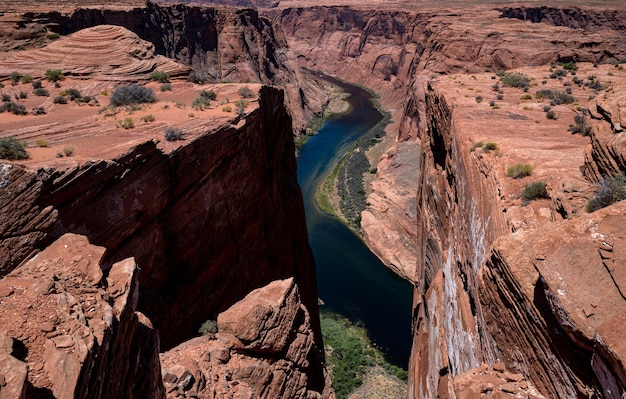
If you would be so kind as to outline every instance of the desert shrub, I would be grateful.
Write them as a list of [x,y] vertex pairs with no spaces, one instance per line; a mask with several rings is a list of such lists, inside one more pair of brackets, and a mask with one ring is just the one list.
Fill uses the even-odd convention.
[[520,97],[520,100],[529,100],[533,98],[533,96],[529,94],[525,94]]
[[166,83],[169,82],[169,75],[167,72],[159,70],[155,70],[152,74],[151,76],[152,80],[162,83]]
[[552,107],[548,105],[544,105],[543,108],[543,112],[549,112],[552,108]]
[[246,100],[238,100],[234,102],[235,106],[235,113],[240,116],[244,115],[245,113],[245,108],[247,107],[248,103]]
[[500,87],[498,83],[497,83],[493,85],[492,86],[492,90],[495,91],[499,91],[500,89]]
[[66,98],[67,97],[62,96],[58,95],[60,96],[55,96],[53,99],[53,103],[56,104],[67,104],[68,102]]
[[64,155],[69,157],[69,156],[73,155],[74,151],[74,148],[71,146],[67,146],[63,148],[63,153]]
[[496,99],[499,100],[504,100],[504,95],[502,94],[497,94]]
[[61,86],[62,85],[58,82],[54,82],[54,87],[56,88],[60,88]]
[[576,134],[580,134],[583,136],[588,136],[591,132],[591,126],[587,123],[587,119],[586,114],[587,113],[586,109],[582,109],[582,112],[578,113],[574,116],[574,124],[570,125],[568,129],[571,133]]
[[222,111],[224,112],[228,112],[228,113],[232,112],[232,107],[230,105],[226,105],[222,107]]
[[57,33],[50,33],[47,35],[47,39],[51,40],[55,40],[59,38],[61,36]]
[[555,71],[550,75],[550,78],[554,79],[567,76],[567,71],[563,69],[559,69]]
[[48,81],[57,82],[65,79],[61,70],[55,69],[49,69],[45,71],[45,77]]
[[483,97],[481,95],[477,95],[475,98],[475,100],[477,103],[481,103],[483,101]]
[[201,326],[199,330],[199,332],[203,335],[209,335],[214,334],[218,332],[218,328],[217,321],[215,320],[206,320]]
[[15,103],[11,101],[7,102],[2,102],[0,105],[0,113],[8,112],[12,113],[16,115],[27,115],[27,113],[26,109],[23,105]]
[[483,150],[487,151],[496,150],[498,149],[498,147],[497,143],[493,142],[488,142],[484,144],[483,149]]
[[546,187],[547,187],[546,183],[542,181],[537,181],[525,185],[520,195],[526,201],[531,201],[536,199],[545,198],[549,198]]
[[172,90],[172,86],[171,83],[164,83],[160,86],[160,90],[163,92],[164,91],[170,91]]
[[611,177],[606,176],[597,188],[594,197],[589,198],[586,209],[588,213],[608,206],[619,201],[626,199],[626,178],[623,173],[619,173]]
[[197,84],[204,84],[207,80],[208,82],[208,76],[205,72],[196,70],[193,71],[189,73],[188,80],[190,81]]
[[134,123],[132,118],[130,117],[126,117],[126,118],[120,121],[119,122],[119,126],[125,129],[129,129],[134,128]]
[[40,106],[41,107],[37,107],[33,108],[32,113],[34,115],[42,115],[46,114],[46,112],[44,108]]
[[12,100],[10,95],[5,93],[6,94],[2,94],[2,102],[11,102]]
[[32,76],[28,75],[24,75],[20,77],[20,82],[25,83],[31,83],[33,80]]
[[84,96],[80,97],[75,99],[75,100],[77,104],[87,104],[91,106],[99,105],[99,102],[96,97],[92,96]]
[[38,147],[48,147],[49,144],[49,140],[45,139],[38,139],[36,143]]
[[505,73],[501,78],[501,82],[504,86],[509,87],[515,87],[522,88],[530,86],[530,80],[525,74],[518,72],[514,72],[510,73]]
[[192,103],[192,107],[197,110],[204,110],[209,107],[211,100],[205,97],[199,96],[198,97],[194,99]]
[[471,147],[470,146],[470,151],[472,152],[476,150],[478,148],[482,148],[484,145],[485,144],[481,141],[473,143]]
[[152,89],[136,84],[132,84],[124,86],[120,86],[115,89],[110,98],[110,104],[114,106],[147,103],[153,103],[157,101],[156,97]]
[[577,84],[579,86],[583,84],[583,80],[578,77],[574,77],[573,79],[573,83]]
[[591,82],[588,87],[594,90],[601,91],[599,90],[603,90],[606,88],[597,80],[595,80]]
[[572,94],[572,90],[571,87],[567,87],[565,91],[566,94],[570,95]]
[[71,101],[73,101],[82,97],[82,95],[78,89],[73,88],[69,88],[64,90],[59,93],[61,96],[65,96]]
[[183,133],[181,129],[172,127],[167,127],[164,132],[164,136],[167,141],[175,141],[182,140],[183,136]]
[[29,96],[28,95],[25,91],[21,91],[15,96],[18,97],[20,99],[25,99]]
[[557,119],[557,115],[556,114],[553,110],[550,110],[546,112],[546,118],[550,120],[555,120]]
[[571,104],[577,100],[569,93],[565,92],[559,92],[547,89],[544,90],[538,90],[535,94],[535,98],[540,99],[546,98],[551,99],[550,105]]
[[532,165],[528,164],[519,163],[509,167],[507,170],[507,175],[512,178],[515,179],[524,178],[522,177],[530,176],[532,171]]
[[200,97],[206,98],[210,100],[216,100],[217,96],[215,92],[212,90],[201,90],[199,94]]
[[253,91],[247,86],[242,86],[244,87],[239,88],[238,93],[241,97],[246,98],[253,98],[255,95]]
[[578,67],[574,61],[569,61],[569,62],[562,64],[562,68],[571,72],[572,71],[577,71],[578,69]]
[[9,76],[11,80],[11,82],[15,84],[19,82],[19,81],[22,76],[19,72],[16,71],[12,71]]
[[141,120],[145,122],[151,122],[155,121],[155,119],[154,115],[150,114],[149,114],[142,117]]
[[490,106],[493,107],[496,105],[495,100],[490,100],[489,103]]
[[24,144],[20,142],[13,136],[6,137],[0,138],[0,159],[17,160],[21,160],[30,158],[28,154],[24,148]]
[[48,97],[49,95],[49,91],[44,88],[33,89],[33,94],[37,95],[35,96]]

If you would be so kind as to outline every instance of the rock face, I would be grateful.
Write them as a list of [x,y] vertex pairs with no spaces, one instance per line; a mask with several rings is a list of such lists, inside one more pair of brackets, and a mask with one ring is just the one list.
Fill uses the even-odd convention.
[[104,277],[101,265],[104,248],[91,245],[85,237],[67,233],[36,256],[0,280],[0,317],[3,321],[0,331],[0,357],[2,361],[0,380],[5,381],[0,387],[0,398],[44,397],[67,398],[137,398],[141,397],[162,398],[165,393],[161,381],[159,355],[159,336],[147,318],[136,310],[138,293],[138,269],[132,257],[115,263]]
[[[217,321],[218,332],[186,342],[161,355],[164,379],[168,398],[183,397],[211,398],[218,397],[249,398],[334,398],[334,393],[329,389],[328,377],[312,367],[322,355],[321,348],[316,345],[309,312],[301,302],[297,286],[292,278],[273,282],[266,286],[253,291],[242,300],[218,316]],[[313,387],[323,387],[321,391]]]
[[[619,118],[622,91],[619,84],[601,93],[589,103],[593,126],[591,144],[567,132],[567,122],[540,128],[558,137],[541,140],[530,125],[537,125],[530,117],[514,116],[523,110],[516,100],[511,104],[504,101],[516,93],[506,90],[499,110],[481,107],[475,100],[475,90],[487,91],[492,81],[488,76],[477,75],[470,79],[474,91],[468,91],[458,77],[432,79],[426,86],[425,101],[428,130],[421,138],[422,158],[419,177],[418,210],[419,259],[415,300],[414,343],[410,368],[410,396],[414,398],[522,394],[538,397],[621,397],[624,392],[624,346],[616,341],[615,331],[623,330],[626,301],[620,281],[623,272],[620,248],[626,238],[618,226],[624,224],[624,201],[590,214],[582,212],[578,196],[589,192],[580,170],[592,176],[623,170],[619,143],[623,133],[613,130]],[[548,181],[550,198],[519,205],[520,184],[506,175],[507,166],[522,160],[534,164],[531,180]],[[495,367],[500,362],[526,382],[515,387],[494,381],[480,370],[482,362]],[[482,140],[498,142],[498,156],[470,148],[471,143]],[[614,67],[593,68],[607,75]],[[529,68],[525,72],[534,77],[542,71]],[[479,133],[474,128],[478,122],[484,127]],[[568,110],[557,108],[562,115]]]

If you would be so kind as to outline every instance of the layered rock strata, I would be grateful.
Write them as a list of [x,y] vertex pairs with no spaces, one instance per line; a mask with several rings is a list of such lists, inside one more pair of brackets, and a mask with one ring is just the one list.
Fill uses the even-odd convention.
[[291,278],[273,282],[266,286],[253,291],[242,300],[217,317],[217,333],[190,340],[162,354],[163,376],[168,398],[185,397],[210,398],[219,397],[248,398],[300,398],[304,399],[323,398],[334,398],[329,382],[322,391],[312,390],[312,380],[320,377],[328,381],[329,377],[317,375],[314,365],[318,362],[322,349],[316,345],[309,312],[302,304],[295,281]]

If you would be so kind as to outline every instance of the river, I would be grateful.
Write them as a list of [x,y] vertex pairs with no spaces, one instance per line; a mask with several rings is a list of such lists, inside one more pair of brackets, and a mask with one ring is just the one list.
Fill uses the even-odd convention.
[[371,340],[384,352],[388,360],[406,369],[411,347],[411,322],[412,286],[391,273],[354,233],[336,218],[321,211],[315,201],[316,190],[355,141],[361,137],[381,120],[382,116],[370,102],[371,94],[360,88],[327,78],[352,95],[348,100],[352,109],[347,113],[332,116],[326,120],[317,135],[310,137],[298,153],[298,181],[302,188],[310,243],[316,263],[318,291],[326,309],[342,314],[353,322],[365,327]]

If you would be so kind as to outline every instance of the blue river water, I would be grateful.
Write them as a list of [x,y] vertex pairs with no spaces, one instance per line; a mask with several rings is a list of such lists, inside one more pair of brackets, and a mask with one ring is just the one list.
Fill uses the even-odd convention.
[[327,119],[317,135],[310,137],[304,146],[300,149],[298,157],[298,181],[302,188],[310,243],[315,259],[317,274],[318,294],[324,303],[323,308],[339,313],[356,323],[365,327],[371,340],[384,352],[389,361],[406,369],[411,347],[411,322],[412,286],[391,273],[352,231],[335,218],[321,211],[315,201],[315,192],[352,144],[381,120],[382,116],[370,101],[371,94],[360,88],[330,79],[350,94],[351,109],[348,113],[336,115]]

